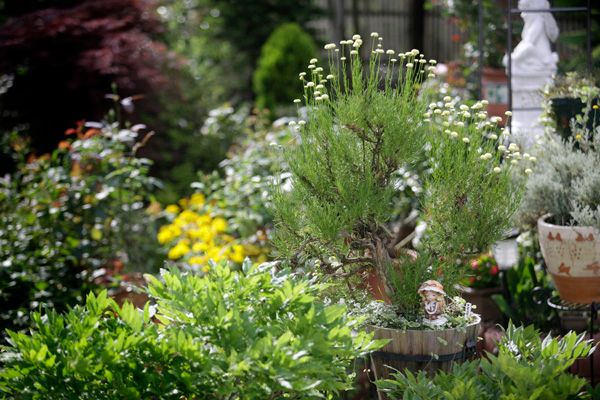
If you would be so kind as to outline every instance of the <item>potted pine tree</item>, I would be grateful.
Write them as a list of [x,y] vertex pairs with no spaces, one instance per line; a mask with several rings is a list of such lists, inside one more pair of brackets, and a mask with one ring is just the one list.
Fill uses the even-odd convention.
[[[455,261],[465,255],[477,253],[502,237],[518,204],[520,191],[511,183],[510,168],[521,157],[515,144],[508,148],[500,144],[505,138],[498,127],[499,118],[488,119],[484,103],[478,102],[471,106],[461,105],[449,97],[433,102],[435,95],[426,91],[424,82],[433,76],[435,60],[428,60],[417,50],[401,53],[384,48],[378,34],[373,32],[370,62],[362,63],[359,53],[364,42],[358,34],[340,45],[327,44],[329,63],[327,72],[312,59],[308,71],[300,73],[308,119],[292,123],[298,138],[283,149],[292,175],[292,185],[276,193],[274,200],[276,223],[274,242],[280,254],[296,265],[312,265],[317,273],[343,285],[351,293],[364,290],[370,273],[376,277],[376,291],[386,300],[375,304],[390,318],[374,318],[372,329],[378,337],[393,340],[372,358],[377,378],[387,377],[387,366],[435,369],[465,355],[466,344],[474,344],[480,319],[466,310],[462,301],[453,298],[455,287],[467,270]],[[408,249],[403,227],[391,218],[395,213],[395,197],[399,191],[397,173],[401,169],[410,169],[423,158],[430,160],[430,172],[425,175],[420,210],[427,229],[419,247]],[[423,301],[431,315],[424,317]],[[432,322],[438,315],[443,323]]]

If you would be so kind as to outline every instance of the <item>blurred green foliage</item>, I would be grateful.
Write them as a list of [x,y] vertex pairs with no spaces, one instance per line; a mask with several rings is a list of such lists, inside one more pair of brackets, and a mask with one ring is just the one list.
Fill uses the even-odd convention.
[[306,69],[306,62],[317,55],[316,45],[310,36],[296,23],[288,23],[280,26],[273,32],[262,48],[260,57],[253,78],[253,85],[256,98],[256,103],[259,108],[265,108],[275,112],[278,105],[291,105],[293,99],[297,97],[298,89],[303,85],[298,79],[298,74]]
[[299,280],[284,272],[278,272],[267,264],[257,268],[247,261],[240,272],[233,272],[225,265],[214,265],[209,275],[183,273],[176,269],[162,272],[162,281],[149,275],[149,292],[157,304],[146,303],[143,312],[126,303],[121,309],[103,291],[98,296],[88,295],[85,306],[76,306],[63,316],[53,311],[32,314],[36,325],[31,334],[10,333],[11,345],[4,354],[5,363],[0,373],[0,392],[9,397],[81,399],[119,398],[134,399],[303,399],[326,398],[352,386],[352,375],[347,371],[352,360],[378,348],[382,343],[372,340],[372,334],[355,330],[359,321],[346,315],[345,305],[324,305],[317,297],[322,286],[306,280]]
[[150,192],[156,188],[158,182],[148,176],[150,160],[135,157],[137,129],[121,129],[115,124],[96,125],[88,129],[82,124],[71,132],[79,137],[75,140],[61,142],[60,148],[51,154],[37,158],[29,152],[27,142],[22,135],[5,135],[4,140],[17,164],[16,172],[0,179],[0,327],[23,328],[28,325],[30,312],[44,305],[60,310],[80,300],[89,289],[124,268],[140,271],[157,270],[160,262],[157,243],[152,238],[156,237],[153,218],[145,209],[151,200]]

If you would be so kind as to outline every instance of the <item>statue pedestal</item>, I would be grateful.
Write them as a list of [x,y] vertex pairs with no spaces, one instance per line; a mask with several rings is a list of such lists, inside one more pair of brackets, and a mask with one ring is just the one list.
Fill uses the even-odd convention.
[[[544,129],[540,122],[540,117],[542,113],[542,108],[543,98],[542,91],[545,85],[552,82],[555,69],[542,72],[527,72],[521,71],[512,74],[512,93],[513,99],[512,104],[514,111],[513,110],[511,133],[513,140],[519,144],[523,150],[529,148],[544,134]],[[526,110],[519,110],[524,107]]]

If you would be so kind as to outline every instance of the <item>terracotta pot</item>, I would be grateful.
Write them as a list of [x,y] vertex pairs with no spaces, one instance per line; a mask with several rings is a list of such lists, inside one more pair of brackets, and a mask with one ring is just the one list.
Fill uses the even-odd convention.
[[[413,372],[424,371],[431,375],[440,370],[449,372],[454,362],[460,362],[475,356],[478,333],[481,320],[477,317],[477,321],[465,327],[437,330],[432,329],[414,330],[403,330],[369,326],[367,330],[374,332],[374,339],[391,339],[388,344],[378,351],[371,353],[371,368],[377,380],[390,378],[390,374],[395,372],[388,367],[401,371],[407,368]],[[379,400],[385,400],[389,398],[384,393],[378,392]]]
[[506,122],[505,117],[506,119],[505,113],[508,108],[508,79],[503,69],[484,67],[482,77],[482,98],[489,101],[487,109],[490,116],[497,116],[502,118],[502,124]]
[[503,319],[503,314],[491,296],[497,294],[501,294],[503,290],[499,287],[485,288],[478,289],[459,285],[458,289],[461,293],[461,296],[468,302],[476,306],[475,312],[481,315],[482,321],[487,322],[501,322]]
[[538,227],[540,247],[549,272],[562,299],[571,303],[584,304],[590,304],[594,302],[600,302],[600,233],[596,228],[590,227],[566,226],[554,225],[545,221],[551,216],[546,214],[538,220]]

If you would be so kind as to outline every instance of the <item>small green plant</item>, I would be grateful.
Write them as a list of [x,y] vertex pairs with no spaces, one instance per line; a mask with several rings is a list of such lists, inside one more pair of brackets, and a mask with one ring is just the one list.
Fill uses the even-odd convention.
[[500,285],[499,272],[499,268],[493,256],[489,253],[485,253],[476,258],[471,260],[469,264],[470,270],[466,275],[467,275],[466,279],[461,282],[463,285],[474,288],[486,288],[497,287]]
[[61,142],[58,149],[50,155],[35,157],[29,150],[26,139],[20,135],[10,135],[9,146],[17,166],[15,173],[0,179],[0,285],[0,328],[22,329],[28,326],[30,312],[42,306],[54,307],[59,311],[79,301],[93,287],[95,281],[122,267],[132,270],[147,271],[156,270],[160,261],[155,234],[154,217],[145,209],[152,200],[150,193],[159,183],[148,175],[151,161],[135,156],[137,129],[121,129],[113,123],[87,129],[82,123],[79,128],[68,131],[78,139]]
[[157,305],[146,304],[144,310],[137,310],[129,303],[120,308],[105,293],[88,296],[85,306],[76,306],[63,315],[52,311],[33,314],[34,327],[31,334],[9,332],[11,345],[2,351],[3,367],[0,371],[0,393],[7,398],[97,399],[102,398],[153,399],[302,399],[323,398],[351,387],[352,378],[347,369],[352,360],[378,348],[382,343],[372,340],[372,335],[354,330],[360,320],[347,316],[344,305],[325,305],[317,299],[321,286],[308,280],[297,279],[285,272],[277,272],[267,264],[254,268],[248,260],[237,273],[225,265],[213,265],[211,276],[192,273],[183,273],[176,269],[162,272],[162,281],[150,275],[148,291]]
[[[370,271],[377,273],[398,313],[413,319],[421,306],[417,288],[426,279],[439,279],[450,293],[465,271],[454,261],[466,253],[483,250],[501,236],[518,204],[520,192],[511,182],[510,167],[521,158],[517,144],[506,147],[498,142],[505,139],[497,125],[499,118],[488,119],[484,101],[469,107],[448,96],[441,99],[429,98],[421,88],[423,82],[433,76],[435,60],[428,60],[417,50],[401,53],[384,49],[377,33],[372,33],[371,60],[364,66],[358,53],[363,43],[359,35],[343,42],[340,50],[334,43],[328,44],[329,72],[312,59],[308,67],[310,72],[299,73],[304,86],[304,101],[308,114],[307,119],[291,123],[298,135],[296,143],[284,149],[292,176],[291,191],[280,190],[274,201],[276,224],[275,243],[282,255],[294,261],[321,259],[319,270],[331,277],[345,279],[352,288],[351,277]],[[397,214],[395,198],[401,190],[395,177],[400,169],[413,170],[424,152],[430,153],[432,172],[422,178],[424,182],[420,208],[428,229],[416,256],[408,254],[403,248],[409,241],[404,240],[402,224],[390,218]]]
[[600,127],[596,127],[596,134],[583,127],[575,125],[574,136],[565,142],[557,138],[550,137],[533,153],[538,160],[537,165],[528,179],[526,190],[521,207],[517,216],[521,222],[535,226],[537,219],[547,213],[551,213],[553,222],[560,225],[568,225],[591,226],[600,228],[600,172],[597,166],[600,164]]
[[594,350],[590,342],[584,340],[584,335],[577,335],[571,332],[559,339],[548,336],[542,340],[539,332],[533,326],[519,327],[509,324],[504,337],[499,344],[499,354],[496,356],[489,354],[484,358],[461,364],[454,364],[451,372],[439,372],[433,377],[429,377],[423,371],[415,375],[408,370],[394,374],[394,379],[377,381],[378,388],[385,391],[393,399],[411,399],[446,400],[539,399],[557,400],[583,398],[586,380],[572,375],[566,371],[579,357],[586,357]]
[[276,106],[288,104],[293,100],[297,93],[298,81],[295,77],[296,73],[302,69],[306,60],[316,56],[317,50],[313,40],[298,24],[289,23],[280,26],[271,34],[262,48],[260,57],[253,78],[253,85],[256,96],[256,103],[258,107],[274,110]]

